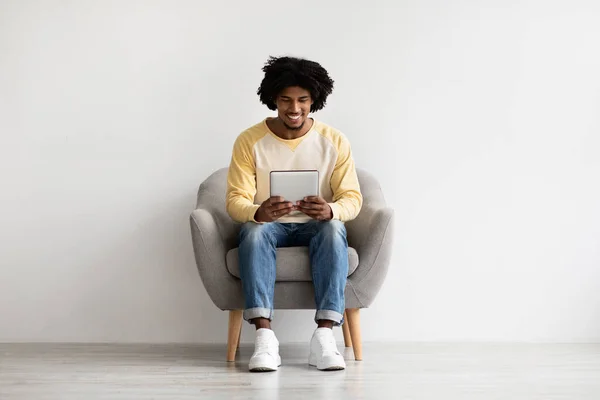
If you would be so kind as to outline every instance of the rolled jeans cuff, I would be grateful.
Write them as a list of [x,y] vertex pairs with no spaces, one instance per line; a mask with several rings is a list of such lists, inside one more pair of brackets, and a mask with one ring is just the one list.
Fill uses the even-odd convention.
[[338,326],[342,325],[343,321],[343,315],[335,311],[329,310],[318,310],[316,313],[315,317],[315,321],[317,324],[319,320],[330,320],[334,322],[334,326]]
[[244,310],[243,315],[244,320],[248,321],[249,323],[252,319],[259,318],[265,318],[269,320],[270,322],[273,318],[273,311],[272,309],[264,308],[250,308]]

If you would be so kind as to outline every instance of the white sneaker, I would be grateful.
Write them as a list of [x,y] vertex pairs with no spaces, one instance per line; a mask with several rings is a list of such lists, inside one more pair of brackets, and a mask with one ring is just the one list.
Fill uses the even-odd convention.
[[269,329],[261,328],[256,331],[255,350],[249,362],[249,370],[254,372],[269,371],[276,371],[281,364],[281,358],[279,355],[279,343],[273,331]]
[[311,340],[310,346],[309,365],[315,366],[320,370],[341,370],[347,368],[342,354],[338,351],[334,335],[332,329],[326,328],[317,328],[314,333]]

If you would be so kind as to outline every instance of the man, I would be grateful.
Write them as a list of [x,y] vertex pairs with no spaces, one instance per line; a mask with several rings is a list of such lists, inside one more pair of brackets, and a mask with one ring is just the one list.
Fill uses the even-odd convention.
[[[243,318],[256,326],[255,350],[248,367],[252,371],[275,371],[281,364],[278,341],[270,325],[273,315],[273,298],[276,274],[276,247],[309,246],[313,284],[315,291],[316,312],[315,321],[318,325],[310,342],[309,364],[321,370],[345,369],[345,362],[337,347],[331,327],[342,325],[345,306],[344,292],[348,271],[348,247],[344,222],[356,218],[362,205],[362,198],[349,143],[343,134],[321,122],[309,117],[309,113],[322,109],[333,88],[333,81],[321,65],[309,60],[287,57],[275,58],[271,57],[263,68],[265,74],[257,93],[262,103],[272,110],[277,110],[277,117],[264,120],[241,133],[235,142],[228,174],[227,211],[234,220],[243,223],[240,233],[239,254],[240,272],[246,305]],[[293,170],[314,169],[319,171],[319,196],[306,198],[294,204],[280,197],[270,197],[269,174],[271,170]]]

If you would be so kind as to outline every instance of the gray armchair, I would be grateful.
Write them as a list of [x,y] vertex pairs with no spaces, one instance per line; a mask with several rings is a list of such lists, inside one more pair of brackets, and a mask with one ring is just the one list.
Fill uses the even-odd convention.
[[[196,208],[190,215],[190,221],[195,258],[201,279],[213,303],[222,310],[229,310],[228,350],[227,360],[233,362],[241,331],[244,298],[239,273],[237,247],[240,224],[233,221],[225,210],[227,168],[222,168],[210,175],[199,187]],[[357,218],[346,223],[347,235],[349,246],[349,274],[345,291],[346,310],[343,328],[345,346],[354,348],[355,359],[362,360],[359,309],[370,305],[379,291],[388,270],[392,247],[393,225],[393,210],[387,206],[377,180],[364,170],[357,169],[363,200],[363,206]],[[274,301],[275,309],[314,309],[314,293],[311,279],[308,247],[292,247],[277,249],[277,270]]]

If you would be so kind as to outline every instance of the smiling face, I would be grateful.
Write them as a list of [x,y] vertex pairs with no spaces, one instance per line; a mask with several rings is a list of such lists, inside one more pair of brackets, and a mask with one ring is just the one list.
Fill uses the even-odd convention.
[[294,86],[286,88],[279,93],[275,100],[279,119],[288,130],[293,131],[297,131],[302,129],[308,117],[312,103],[313,103],[310,92],[307,90],[297,86]]

